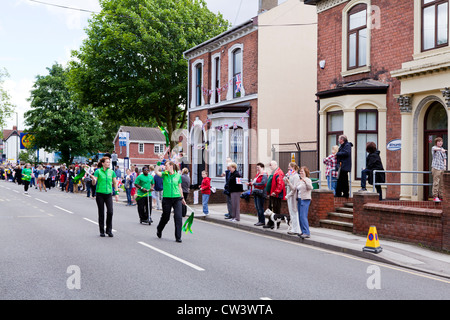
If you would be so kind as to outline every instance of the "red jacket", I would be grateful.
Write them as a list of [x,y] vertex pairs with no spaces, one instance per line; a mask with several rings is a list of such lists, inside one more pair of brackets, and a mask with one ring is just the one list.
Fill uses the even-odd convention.
[[283,179],[284,175],[283,171],[279,168],[277,168],[274,173],[273,176],[271,184],[271,189],[269,195],[270,196],[274,193],[275,193],[275,197],[278,197],[283,199],[284,201],[286,196],[285,191],[285,184]]
[[208,177],[204,178],[203,179],[201,185],[202,190],[201,191],[202,194],[211,194],[211,187],[210,183],[211,179]]

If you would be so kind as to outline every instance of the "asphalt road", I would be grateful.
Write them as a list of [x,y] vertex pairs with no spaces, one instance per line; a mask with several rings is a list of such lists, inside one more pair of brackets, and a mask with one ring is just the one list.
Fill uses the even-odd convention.
[[152,217],[155,222],[152,226],[138,224],[137,207],[127,207],[122,203],[114,203],[113,238],[99,236],[97,221],[97,207],[94,199],[89,199],[83,194],[68,194],[55,189],[48,192],[40,192],[33,188],[28,195],[24,195],[22,186],[0,180],[0,299],[13,299],[104,300],[108,299],[193,300],[296,300],[335,299],[378,300],[413,299],[450,299],[450,281],[415,272],[313,247],[272,238],[199,220],[194,221],[192,234],[183,234],[183,243],[175,243],[173,219],[168,223],[161,239],[156,237],[156,228],[161,212],[154,210]]

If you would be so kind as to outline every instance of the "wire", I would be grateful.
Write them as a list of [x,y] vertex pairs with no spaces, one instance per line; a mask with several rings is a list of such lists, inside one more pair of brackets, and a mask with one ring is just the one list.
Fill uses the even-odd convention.
[[34,0],[29,0],[27,1],[33,2],[50,6],[58,7],[60,8],[79,11],[90,13],[100,14],[98,13],[100,12],[96,12],[91,10],[76,8],[60,5],[56,4],[48,3],[40,1]]

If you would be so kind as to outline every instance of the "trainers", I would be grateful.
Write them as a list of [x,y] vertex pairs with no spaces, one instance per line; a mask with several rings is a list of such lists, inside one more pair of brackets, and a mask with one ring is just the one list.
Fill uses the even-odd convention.
[[441,199],[437,197],[436,197],[432,200],[435,202],[441,202]]
[[359,192],[366,191],[368,190],[365,188],[361,188],[359,191]]

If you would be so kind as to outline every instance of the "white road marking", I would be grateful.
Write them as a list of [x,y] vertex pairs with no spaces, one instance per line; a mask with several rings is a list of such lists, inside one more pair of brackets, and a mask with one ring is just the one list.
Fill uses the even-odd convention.
[[186,265],[198,271],[204,271],[206,270],[202,268],[183,259],[177,257],[164,251],[150,245],[146,243],[142,242],[137,242],[140,244],[151,249],[169,257]]
[[70,211],[55,205],[54,206],[55,208],[59,209],[68,213],[72,214],[74,213]]
[[[94,224],[98,225],[98,223],[92,220],[87,218],[82,218],[85,220]],[[113,229],[112,230],[113,232],[117,232],[117,230]]]
[[43,203],[48,204],[48,202],[40,199],[38,198],[36,198],[34,199]]

